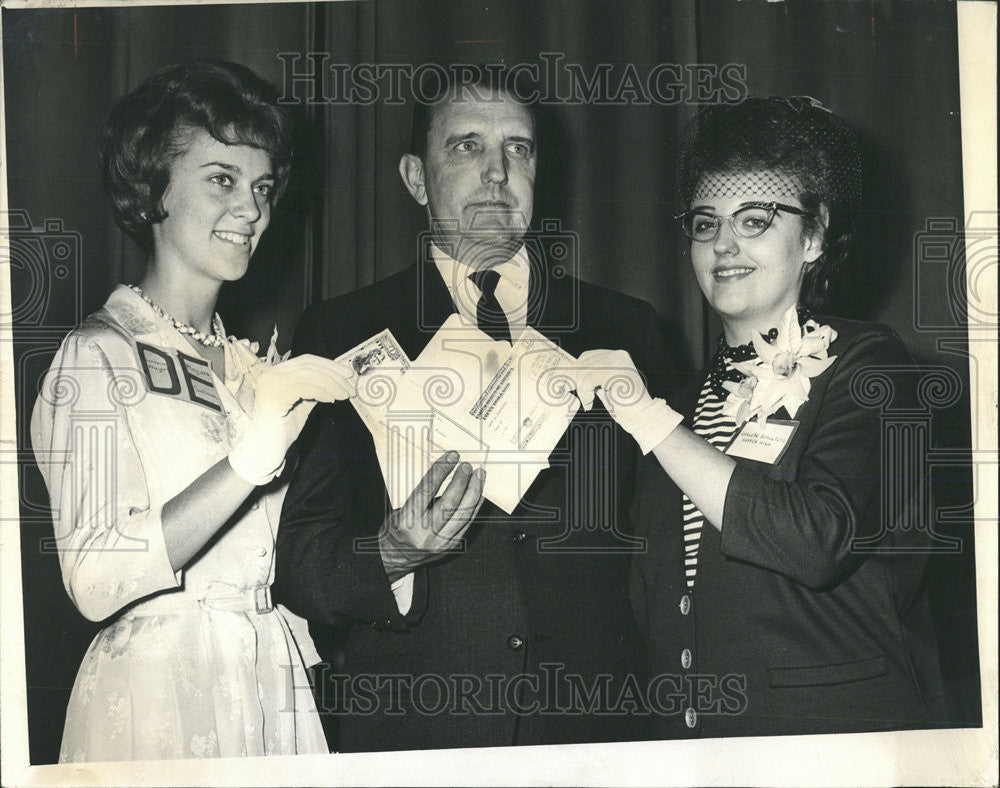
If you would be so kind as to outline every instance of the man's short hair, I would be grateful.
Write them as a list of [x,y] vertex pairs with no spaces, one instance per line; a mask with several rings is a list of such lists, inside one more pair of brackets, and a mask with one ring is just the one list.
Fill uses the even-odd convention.
[[276,182],[270,201],[276,202],[287,184],[293,148],[293,122],[289,110],[278,103],[278,89],[245,66],[214,59],[197,59],[165,67],[155,73],[115,104],[104,124],[101,143],[101,173],[116,223],[146,252],[152,249],[151,224],[165,219],[160,201],[168,185],[171,162],[186,149],[191,132],[200,128],[224,144],[256,147],[269,155]]
[[436,109],[444,103],[456,100],[463,89],[468,89],[477,100],[490,101],[495,94],[503,94],[525,107],[532,120],[537,147],[539,130],[536,87],[526,74],[524,69],[512,70],[502,63],[472,64],[450,64],[444,65],[431,63],[421,67],[420,76],[413,84],[414,103],[409,147],[407,152],[422,159],[426,157],[429,131]]

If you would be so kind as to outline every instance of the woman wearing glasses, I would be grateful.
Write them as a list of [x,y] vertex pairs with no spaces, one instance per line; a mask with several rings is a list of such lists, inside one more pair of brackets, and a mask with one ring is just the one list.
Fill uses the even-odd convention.
[[688,209],[679,217],[690,242],[691,264],[702,291],[724,326],[714,357],[694,385],[666,402],[649,398],[628,356],[620,351],[593,351],[581,357],[577,388],[586,407],[596,393],[617,421],[659,462],[641,475],[637,514],[648,548],[636,562],[632,585],[636,614],[648,640],[655,737],[756,735],[880,730],[928,725],[927,700],[937,693],[937,658],[926,599],[920,592],[927,512],[904,493],[909,480],[888,475],[888,455],[873,386],[902,408],[915,397],[912,362],[900,340],[885,326],[843,320],[812,313],[850,248],[852,211],[860,192],[860,160],[855,137],[838,118],[811,99],[753,98],[736,105],[702,111],[685,132],[678,175]]

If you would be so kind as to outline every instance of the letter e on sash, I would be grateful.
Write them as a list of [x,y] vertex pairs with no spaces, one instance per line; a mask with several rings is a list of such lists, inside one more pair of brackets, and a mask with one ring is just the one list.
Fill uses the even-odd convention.
[[213,384],[211,369],[209,363],[202,359],[190,356],[178,351],[177,356],[183,373],[189,396],[191,401],[221,412],[221,402]]

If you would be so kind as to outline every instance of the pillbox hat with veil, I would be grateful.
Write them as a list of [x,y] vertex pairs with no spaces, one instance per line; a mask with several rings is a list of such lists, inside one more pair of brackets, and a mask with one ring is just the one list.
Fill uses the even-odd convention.
[[736,104],[706,107],[682,131],[676,176],[681,198],[687,207],[696,199],[726,198],[746,193],[796,198],[811,216],[804,219],[806,232],[822,232],[824,254],[806,268],[801,303],[816,305],[823,300],[831,277],[847,257],[853,236],[854,218],[862,198],[861,150],[857,136],[839,117],[810,96],[788,97],[750,97]]

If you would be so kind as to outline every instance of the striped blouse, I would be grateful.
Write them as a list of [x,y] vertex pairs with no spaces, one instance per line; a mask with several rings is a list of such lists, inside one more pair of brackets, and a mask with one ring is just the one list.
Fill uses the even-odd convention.
[[[718,396],[713,389],[711,378],[706,378],[697,403],[693,428],[695,432],[721,451],[727,447],[737,428],[735,421],[722,413],[724,399]],[[705,521],[703,515],[691,501],[687,495],[683,495],[683,535],[685,546],[685,568],[686,582],[689,589],[693,589],[697,570],[698,550],[701,532]]]

